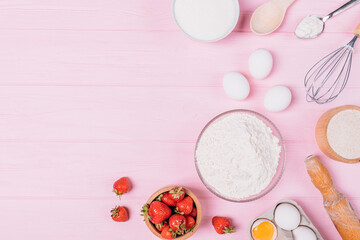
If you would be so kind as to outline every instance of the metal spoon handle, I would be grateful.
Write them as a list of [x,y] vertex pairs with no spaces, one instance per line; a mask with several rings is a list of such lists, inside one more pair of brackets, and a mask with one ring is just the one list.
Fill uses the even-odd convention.
[[360,0],[352,0],[348,2],[343,5],[334,11],[332,12],[328,15],[324,17],[323,16],[323,20],[324,22],[333,17],[341,13],[351,7],[359,3],[360,3]]

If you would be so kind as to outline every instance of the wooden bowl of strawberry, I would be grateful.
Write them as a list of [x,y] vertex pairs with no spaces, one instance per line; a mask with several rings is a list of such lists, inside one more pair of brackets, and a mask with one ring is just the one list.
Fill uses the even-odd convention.
[[147,226],[153,234],[162,239],[171,239],[184,240],[189,238],[196,232],[200,225],[201,221],[201,214],[202,212],[200,203],[196,196],[188,189],[176,186],[168,186],[170,187],[165,187],[159,190],[152,195],[143,207],[142,211],[141,211]]

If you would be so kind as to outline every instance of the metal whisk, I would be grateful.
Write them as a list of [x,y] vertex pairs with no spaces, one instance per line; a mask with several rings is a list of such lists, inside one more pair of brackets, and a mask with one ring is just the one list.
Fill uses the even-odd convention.
[[360,23],[354,33],[355,35],[351,41],[346,45],[334,51],[328,55],[323,58],[312,67],[308,72],[305,77],[304,82],[307,94],[306,93],[306,98],[308,102],[315,102],[319,104],[327,103],[333,101],[344,89],[348,81],[351,69],[352,59],[352,55],[354,51],[354,45],[360,34]]

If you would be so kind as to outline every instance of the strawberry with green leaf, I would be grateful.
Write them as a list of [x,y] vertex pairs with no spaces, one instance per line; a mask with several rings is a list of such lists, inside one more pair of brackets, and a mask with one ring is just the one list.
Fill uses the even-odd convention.
[[119,179],[113,184],[113,191],[121,200],[121,196],[125,193],[126,193],[130,190],[131,186],[128,178],[127,177],[123,177]]
[[174,200],[170,197],[170,193],[169,192],[165,192],[167,193],[164,193],[158,196],[157,200],[160,201],[164,202],[166,205],[171,206],[171,207],[176,206],[176,201]]
[[162,232],[163,229],[167,226],[168,226],[168,225],[166,221],[163,222],[158,224],[155,224],[156,229],[160,232]]
[[140,215],[144,216],[144,220],[146,221],[150,221],[154,224],[159,224],[166,220],[170,217],[172,212],[170,208],[165,204],[161,202],[157,201],[153,201],[150,205],[150,206],[146,204],[143,207],[141,211],[143,213]]
[[176,234],[181,235],[183,235],[185,233],[186,229],[186,219],[183,215],[177,214],[175,214],[171,216],[169,220],[169,225],[172,230],[176,232]]
[[195,223],[195,219],[191,216],[187,215],[189,216],[185,216],[186,224],[186,232],[187,232],[191,231],[194,227]]
[[115,206],[110,212],[111,212],[111,216],[114,221],[119,222],[125,222],[129,219],[127,210],[123,207],[119,206]]
[[190,196],[186,196],[184,199],[178,202],[177,201],[175,212],[180,214],[183,215],[187,215],[191,214],[191,213],[193,209],[193,200]]
[[231,233],[235,232],[235,228],[231,226],[230,222],[226,217],[222,217],[215,216],[212,220],[212,225],[214,226],[215,230],[218,234]]
[[178,202],[184,199],[185,195],[185,190],[181,187],[175,187],[169,191],[169,197],[176,202]]
[[176,234],[168,225],[166,226],[165,226],[161,233],[161,237],[165,239],[172,239],[176,238]]

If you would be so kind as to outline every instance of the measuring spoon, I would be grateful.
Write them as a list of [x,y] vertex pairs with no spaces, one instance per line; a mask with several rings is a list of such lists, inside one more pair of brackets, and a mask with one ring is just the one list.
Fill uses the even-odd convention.
[[[315,38],[321,34],[324,30],[325,26],[325,22],[329,19],[339,14],[353,6],[359,3],[360,3],[360,0],[351,0],[332,12],[328,15],[324,17],[314,16],[315,15],[310,15],[304,18],[299,24],[296,29],[295,34],[298,38],[305,39],[310,39]],[[303,33],[304,29],[300,28],[302,24],[307,24],[309,29],[305,29],[309,32]],[[315,27],[318,26],[320,27]]]
[[252,15],[250,22],[250,27],[251,31],[257,35],[266,35],[271,33],[277,29],[281,24],[288,8],[295,0],[272,0],[260,6],[256,9]]

